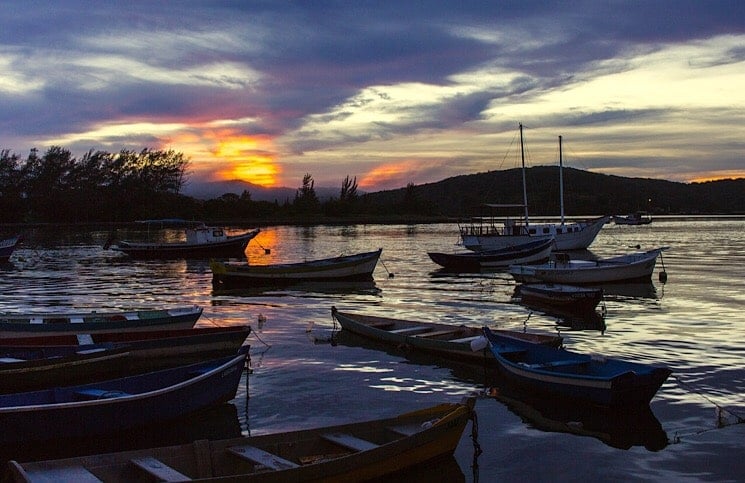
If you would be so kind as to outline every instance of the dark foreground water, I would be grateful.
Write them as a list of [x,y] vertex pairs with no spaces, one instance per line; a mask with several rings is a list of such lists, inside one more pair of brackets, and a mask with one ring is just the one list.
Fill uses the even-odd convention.
[[[477,442],[483,451],[476,459],[469,425],[453,459],[406,477],[411,481],[745,481],[745,425],[738,422],[745,417],[745,222],[738,220],[658,220],[645,227],[606,226],[585,256],[607,256],[640,247],[671,246],[662,256],[668,283],[659,282],[660,260],[652,283],[607,287],[605,319],[577,323],[529,309],[511,301],[515,284],[507,274],[446,275],[428,258],[426,251],[453,251],[458,240],[456,225],[268,227],[249,245],[248,259],[255,264],[318,258],[384,248],[373,283],[308,285],[284,289],[257,289],[218,293],[213,290],[207,261],[135,261],[101,248],[108,233],[77,230],[34,230],[26,233],[26,243],[0,271],[0,311],[43,310],[51,306],[87,308],[201,304],[206,309],[198,325],[251,325],[256,332],[250,336],[252,371],[233,403],[185,421],[73,445],[56,443],[3,449],[3,457],[27,460],[132,448],[345,423],[388,416],[495,388],[496,397],[477,400]],[[341,310],[393,317],[563,334],[568,349],[670,366],[674,371],[647,409],[611,412],[516,393],[483,370],[462,368],[381,349],[359,339],[338,334],[338,344],[328,343],[334,329],[330,313],[332,305]],[[132,238],[142,234],[119,232]]]

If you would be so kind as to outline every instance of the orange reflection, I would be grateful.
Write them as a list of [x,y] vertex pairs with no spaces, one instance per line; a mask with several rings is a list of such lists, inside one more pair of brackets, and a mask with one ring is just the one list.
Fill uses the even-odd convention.
[[278,245],[277,232],[276,230],[270,228],[264,229],[262,228],[259,234],[250,241],[245,251],[249,263],[258,265],[272,263],[270,256],[273,254],[272,251]]

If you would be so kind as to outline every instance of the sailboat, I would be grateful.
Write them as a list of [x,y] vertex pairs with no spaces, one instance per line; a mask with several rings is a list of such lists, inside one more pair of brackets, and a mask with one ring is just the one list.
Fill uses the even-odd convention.
[[560,191],[561,218],[559,223],[530,223],[528,211],[524,146],[523,141],[523,125],[519,124],[522,167],[523,204],[485,204],[491,209],[518,208],[524,208],[524,219],[514,219],[508,218],[502,221],[500,226],[494,218],[485,223],[482,218],[479,223],[459,226],[462,244],[465,248],[475,251],[493,250],[523,244],[543,238],[555,238],[555,250],[572,250],[585,249],[591,245],[604,225],[610,221],[611,216],[604,216],[584,221],[566,222],[564,214],[562,142],[562,137],[559,135]]

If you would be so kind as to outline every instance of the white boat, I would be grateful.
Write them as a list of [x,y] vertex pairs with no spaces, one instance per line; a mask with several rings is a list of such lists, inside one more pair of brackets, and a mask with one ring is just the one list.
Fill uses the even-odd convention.
[[615,224],[624,225],[641,225],[650,224],[652,220],[651,216],[646,212],[642,211],[631,213],[625,216],[617,215],[613,216],[613,220]]
[[508,218],[500,224],[492,217],[486,223],[482,220],[478,223],[460,226],[460,233],[463,246],[468,249],[475,251],[493,250],[526,243],[535,239],[553,237],[555,241],[555,250],[570,250],[585,249],[591,245],[604,225],[610,221],[611,216],[604,216],[584,221],[566,222],[564,218],[563,191],[563,163],[561,153],[561,136],[559,136],[560,189],[561,219],[560,223],[530,223],[528,213],[527,192],[525,174],[525,159],[523,141],[523,127],[520,123],[520,139],[523,182],[523,204],[486,204],[490,209],[513,208],[523,208],[524,212],[523,219],[516,220]]
[[245,256],[245,250],[248,244],[261,230],[257,229],[234,235],[228,235],[222,227],[208,226],[202,222],[193,222],[177,219],[166,219],[164,220],[146,220],[138,222],[143,224],[166,226],[171,225],[176,226],[185,225],[185,241],[170,242],[141,242],[121,240],[116,243],[112,240],[107,241],[104,247],[121,252],[133,258],[142,259],[210,258],[215,257],[238,257]]
[[516,281],[529,283],[542,282],[561,284],[589,284],[613,282],[627,280],[637,280],[650,279],[655,267],[657,256],[670,247],[660,247],[649,251],[627,254],[609,258],[594,260],[572,260],[566,254],[545,264],[533,265],[513,265],[509,267],[509,271]]

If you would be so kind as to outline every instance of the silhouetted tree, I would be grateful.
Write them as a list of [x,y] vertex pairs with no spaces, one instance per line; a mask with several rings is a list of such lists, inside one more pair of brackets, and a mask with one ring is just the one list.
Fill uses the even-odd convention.
[[296,196],[293,205],[295,209],[298,213],[310,213],[317,212],[320,207],[320,203],[314,188],[314,181],[312,175],[308,173],[303,176],[302,187],[296,192]]

